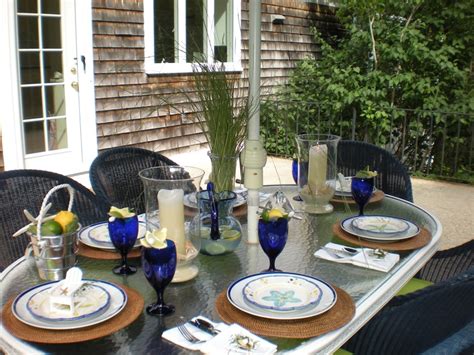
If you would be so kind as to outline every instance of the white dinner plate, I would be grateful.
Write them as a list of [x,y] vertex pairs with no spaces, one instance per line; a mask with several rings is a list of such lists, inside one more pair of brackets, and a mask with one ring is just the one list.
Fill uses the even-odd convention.
[[[359,218],[359,215],[354,217],[350,217],[346,219],[341,222],[341,228],[348,233],[366,240],[374,240],[380,242],[394,242],[411,238],[419,234],[420,230],[418,226],[411,222],[404,219],[400,219],[408,224],[408,228],[405,231],[398,233],[387,234],[373,233],[355,228],[352,224],[352,222],[355,218]],[[398,218],[396,217],[390,217],[393,218]]]
[[[95,248],[114,251],[115,249],[110,239],[108,231],[108,222],[101,222],[94,224],[90,225],[84,228],[78,233],[78,237],[80,241],[84,244],[89,246]],[[139,228],[137,240],[133,248],[139,247],[140,243],[139,239],[145,235],[146,231],[146,222],[139,222]]]
[[246,284],[243,290],[243,295],[246,301],[260,308],[266,309],[278,312],[284,312],[300,310],[312,305],[319,303],[322,296],[321,288],[314,282],[304,278],[295,275],[287,276],[289,275],[272,274],[265,277],[259,278],[251,281]]
[[[191,193],[184,196],[184,205],[187,207],[192,208],[196,208],[197,206],[196,196],[195,193]],[[246,203],[246,199],[243,195],[239,194],[235,194],[237,195],[236,200],[233,207],[234,208],[238,207]]]
[[[264,318],[282,320],[287,320],[300,319],[312,317],[327,311],[336,304],[337,296],[333,287],[324,281],[315,277],[293,273],[262,273],[247,276],[232,283],[227,290],[227,297],[230,303],[245,313]],[[255,280],[277,274],[289,277],[297,277],[315,283],[321,289],[321,297],[319,302],[315,303],[310,306],[300,309],[288,312],[277,312],[259,307],[245,301],[243,290],[247,284]]]
[[406,231],[409,227],[408,223],[404,219],[396,218],[388,216],[359,216],[359,217],[352,219],[351,223],[353,228],[375,235],[390,235],[399,234]]
[[43,288],[31,296],[26,304],[27,308],[33,316],[42,320],[52,322],[68,322],[75,321],[91,317],[95,317],[100,314],[106,311],[110,303],[110,294],[102,287],[96,284],[84,283],[75,293],[76,297],[80,298],[80,302],[75,306],[74,314],[70,315],[58,311],[57,308],[51,307],[49,302],[51,289],[56,285],[52,284],[47,288]]
[[122,289],[115,285],[105,281],[95,280],[83,280],[101,287],[109,293],[110,297],[110,303],[106,310],[102,313],[89,317],[81,319],[69,321],[44,320],[34,316],[29,310],[27,304],[31,297],[35,294],[49,288],[55,283],[60,281],[50,282],[35,286],[23,292],[16,297],[12,305],[12,311],[15,317],[20,321],[31,326],[39,328],[57,330],[77,329],[97,324],[105,321],[113,317],[123,310],[127,303],[127,295]]

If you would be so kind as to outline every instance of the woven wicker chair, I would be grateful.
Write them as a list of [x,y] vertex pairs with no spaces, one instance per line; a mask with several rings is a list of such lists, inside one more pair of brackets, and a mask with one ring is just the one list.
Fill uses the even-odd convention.
[[359,170],[364,169],[367,165],[372,170],[376,170],[379,174],[375,179],[375,185],[385,193],[391,195],[413,202],[412,187],[410,177],[404,165],[391,153],[379,147],[372,144],[356,141],[344,140],[339,142],[338,146],[337,161],[338,171],[347,176],[354,176]]
[[[0,269],[5,267],[23,255],[29,240],[26,233],[13,239],[12,234],[29,222],[22,211],[26,209],[35,216],[37,216],[43,200],[48,191],[55,186],[62,184],[69,184],[74,188],[75,192],[72,211],[77,214],[82,225],[86,225],[107,219],[108,205],[99,199],[89,190],[78,182],[66,176],[47,171],[33,170],[13,170],[0,173],[0,231],[1,235],[0,244]],[[49,200],[52,204],[51,214],[61,210],[67,210],[69,201],[69,194],[67,190],[61,189],[51,195]]]
[[[418,291],[394,298],[354,336],[342,347],[356,354],[418,354],[442,343],[453,335],[468,327],[474,318],[474,267],[461,274]],[[453,344],[450,353],[456,354],[461,353],[466,349],[471,349],[474,344],[474,338],[471,334],[469,339],[463,344]]]
[[145,212],[143,193],[143,185],[138,175],[139,171],[150,167],[169,166],[174,166],[179,165],[159,153],[139,148],[129,147],[121,147],[107,150],[99,154],[93,162],[90,168],[89,175],[92,187],[95,193],[111,205],[118,207],[129,207],[134,209],[136,213],[140,214]]

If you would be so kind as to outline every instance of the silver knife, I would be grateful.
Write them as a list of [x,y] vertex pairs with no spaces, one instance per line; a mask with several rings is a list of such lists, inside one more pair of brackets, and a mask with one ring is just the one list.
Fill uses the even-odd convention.
[[200,318],[196,318],[198,319],[188,321],[188,323],[209,334],[213,335],[217,335],[221,331],[219,329],[215,328],[212,324],[205,320]]

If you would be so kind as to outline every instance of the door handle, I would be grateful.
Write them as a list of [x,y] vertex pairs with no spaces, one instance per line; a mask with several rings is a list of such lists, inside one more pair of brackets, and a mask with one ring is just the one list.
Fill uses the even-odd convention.
[[71,87],[75,89],[77,91],[79,91],[79,83],[77,81],[73,81],[72,83],[71,81]]

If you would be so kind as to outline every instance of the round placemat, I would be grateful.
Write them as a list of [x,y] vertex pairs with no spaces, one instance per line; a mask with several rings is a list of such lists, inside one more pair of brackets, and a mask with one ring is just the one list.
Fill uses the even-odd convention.
[[264,318],[251,315],[240,310],[233,306],[227,299],[226,291],[221,292],[217,298],[215,306],[220,317],[227,323],[237,323],[250,331],[259,335],[272,337],[305,339],[317,336],[339,328],[349,322],[353,317],[355,313],[355,306],[351,296],[341,289],[333,286],[337,294],[337,299],[336,303],[331,309],[326,312],[316,316],[308,318],[296,320],[277,320]]
[[409,251],[417,249],[422,247],[428,244],[432,237],[430,232],[426,229],[422,227],[420,228],[420,232],[415,236],[411,238],[399,241],[388,243],[373,241],[365,240],[351,234],[343,230],[339,223],[335,223],[332,228],[334,234],[341,239],[352,244],[359,246],[371,248],[377,248],[382,249],[388,251]]
[[15,298],[11,298],[4,306],[1,315],[3,324],[8,331],[16,337],[27,341],[46,344],[57,344],[74,343],[91,340],[107,336],[124,328],[136,320],[142,313],[144,306],[144,298],[136,291],[123,285],[118,286],[126,292],[128,299],[126,306],[122,311],[112,318],[99,324],[84,328],[69,330],[53,330],[37,328],[23,323],[16,318],[12,312],[12,304]]
[[[334,195],[334,196],[331,200],[331,202],[337,203],[341,203],[356,204],[355,200],[350,196],[338,196]],[[383,200],[383,199],[385,195],[383,191],[377,189],[373,194],[368,203],[374,203]]]
[[[78,255],[95,259],[112,260],[120,260],[122,256],[118,252],[111,250],[109,251],[91,247],[86,245],[79,241],[78,246]],[[128,253],[128,258],[139,258],[141,255],[141,248],[136,248]]]

